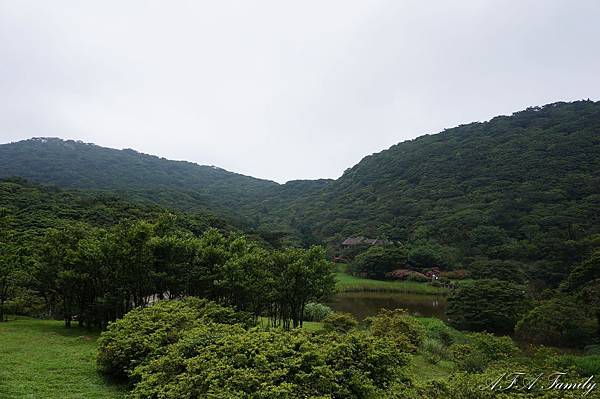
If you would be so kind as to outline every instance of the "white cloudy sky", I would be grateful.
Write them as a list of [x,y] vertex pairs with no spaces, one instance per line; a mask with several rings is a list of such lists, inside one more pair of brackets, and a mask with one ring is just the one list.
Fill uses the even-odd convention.
[[282,182],[292,179],[326,177],[335,178],[366,155],[420,135],[546,103],[582,99],[600,100],[600,0],[432,1],[382,0],[298,1],[152,1],[0,0],[0,143],[38,136],[48,136],[77,139],[117,148],[133,148],[143,152],[219,166],[237,172]]

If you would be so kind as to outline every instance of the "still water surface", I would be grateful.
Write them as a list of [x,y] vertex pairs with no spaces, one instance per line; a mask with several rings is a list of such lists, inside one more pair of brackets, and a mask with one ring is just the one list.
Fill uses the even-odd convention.
[[391,310],[399,308],[405,309],[411,314],[416,316],[433,317],[446,321],[445,310],[447,301],[445,296],[399,293],[373,292],[348,292],[337,294],[328,304],[333,310],[352,314],[359,320],[377,314],[380,309],[389,309]]

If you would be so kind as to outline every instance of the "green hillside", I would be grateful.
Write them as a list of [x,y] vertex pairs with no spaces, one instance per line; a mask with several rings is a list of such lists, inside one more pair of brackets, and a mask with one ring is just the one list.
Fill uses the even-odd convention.
[[468,124],[398,144],[385,151],[366,157],[316,194],[290,203],[272,213],[277,218],[285,218],[297,230],[309,230],[313,237],[336,244],[348,236],[386,237],[403,242],[421,242],[447,254],[450,263],[462,263],[474,257],[509,259],[531,262],[542,260],[557,262],[567,267],[588,252],[584,250],[600,231],[600,103],[584,101],[572,103],[560,103],[528,109],[509,116],[497,117],[488,122]]
[[556,103],[494,118],[488,122],[468,124],[401,143],[379,153],[368,156],[336,180],[295,181],[282,185],[229,172],[218,168],[168,160],[128,150],[113,150],[79,142],[50,139],[34,139],[0,146],[0,177],[19,176],[35,182],[74,188],[104,190],[178,209],[209,211],[237,225],[298,244],[325,242],[335,246],[348,236],[383,237],[432,249],[441,256],[440,263],[453,267],[469,264],[478,258],[505,259],[531,263],[544,261],[543,270],[560,269],[556,278],[561,279],[570,265],[586,255],[600,229],[598,206],[600,201],[600,102],[580,101],[572,103]]

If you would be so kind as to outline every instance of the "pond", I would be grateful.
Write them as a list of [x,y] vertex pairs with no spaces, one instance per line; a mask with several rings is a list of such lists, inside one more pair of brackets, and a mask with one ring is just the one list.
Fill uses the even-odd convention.
[[446,321],[445,312],[447,301],[445,296],[402,293],[378,292],[346,292],[337,294],[327,305],[336,311],[349,313],[355,316],[358,320],[362,320],[367,317],[376,315],[380,309],[387,309],[391,310],[399,308],[405,309],[412,315],[426,317],[434,317]]

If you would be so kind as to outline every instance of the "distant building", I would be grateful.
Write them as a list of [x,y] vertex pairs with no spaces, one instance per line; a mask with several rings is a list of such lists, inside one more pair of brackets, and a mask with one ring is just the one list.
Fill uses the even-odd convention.
[[341,244],[343,248],[348,248],[356,246],[362,246],[383,245],[387,245],[392,243],[388,240],[378,239],[374,239],[362,237],[349,237],[344,240]]

